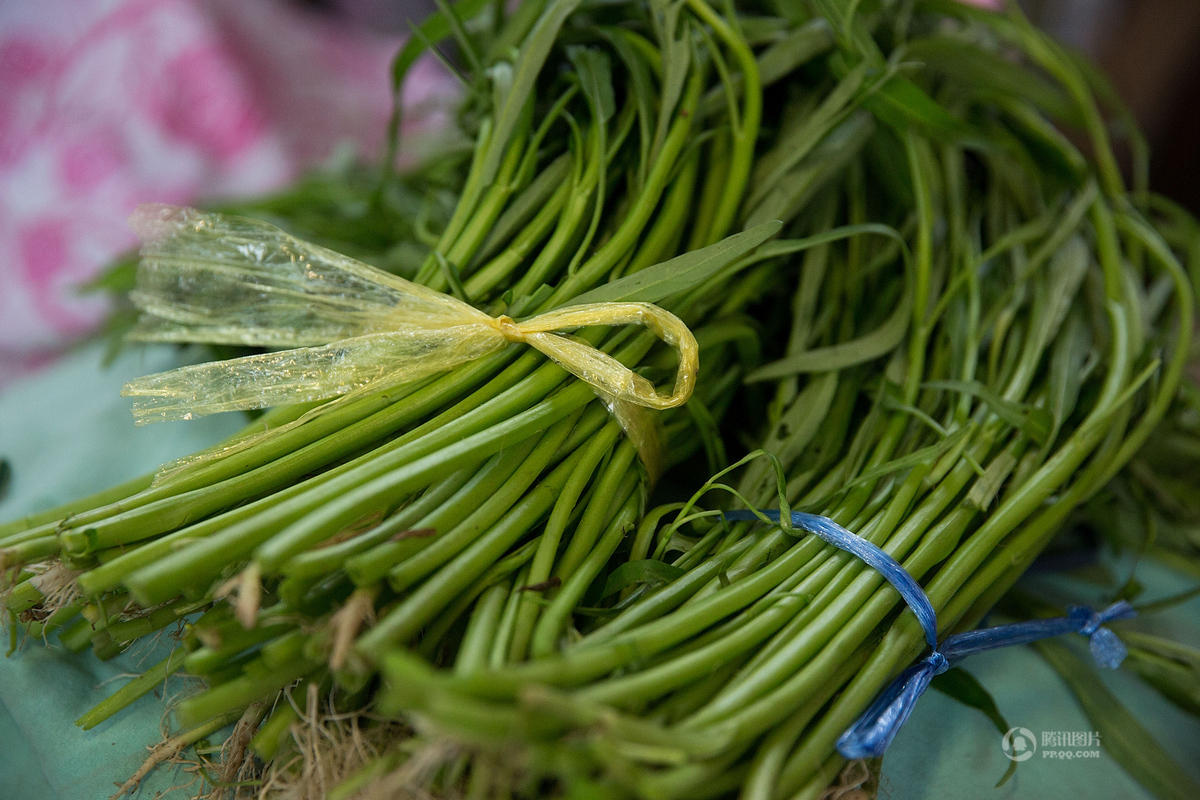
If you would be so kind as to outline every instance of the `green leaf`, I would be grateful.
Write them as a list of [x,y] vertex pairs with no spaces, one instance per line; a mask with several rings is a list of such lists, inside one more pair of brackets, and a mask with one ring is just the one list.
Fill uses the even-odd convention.
[[985,471],[975,482],[968,493],[967,502],[973,505],[981,511],[986,511],[1018,464],[1018,458],[1011,446],[991,461]]
[[402,116],[402,91],[407,74],[432,43],[436,43],[452,35],[457,20],[470,19],[482,12],[489,4],[491,0],[460,0],[448,9],[453,11],[454,19],[441,12],[430,14],[414,31],[394,58],[391,65],[392,110],[388,124],[386,169],[390,170],[395,157]]
[[1047,385],[1047,403],[1053,422],[1048,441],[1053,442],[1074,410],[1087,375],[1084,368],[1093,344],[1082,312],[1073,309],[1061,333],[1056,339],[1050,361],[1050,367]]
[[639,162],[637,186],[641,186],[649,169],[649,157],[651,141],[651,130],[656,121],[655,109],[658,103],[658,97],[653,84],[650,67],[645,57],[630,40],[631,33],[619,28],[601,28],[596,31],[608,40],[628,73],[625,92],[632,93],[636,105],[639,131]]
[[1035,347],[1040,351],[1058,336],[1062,325],[1072,307],[1076,306],[1076,299],[1083,281],[1093,262],[1091,252],[1079,235],[1069,239],[1054,253],[1044,274],[1044,282],[1034,296],[1030,333]]
[[568,57],[575,67],[582,92],[592,112],[594,120],[591,125],[594,154],[590,157],[595,165],[595,178],[596,196],[589,225],[566,269],[568,275],[573,275],[589,250],[593,237],[598,229],[605,205],[605,193],[607,185],[608,122],[615,110],[612,82],[611,63],[607,55],[598,49],[577,46],[568,48]]
[[1200,796],[1200,787],[1161,746],[1153,736],[1123,704],[1097,679],[1093,668],[1062,643],[1053,641],[1041,641],[1033,645],[1058,674],[1077,699],[1091,723],[1100,734],[1103,747],[1129,774],[1149,792],[1162,800],[1193,800]]
[[1077,123],[1080,117],[1064,92],[1027,66],[972,43],[965,36],[943,33],[908,41],[904,46],[903,57],[905,61],[916,60],[987,98],[1013,98],[1026,105],[1031,104],[1056,118]]
[[539,18],[528,35],[522,42],[512,69],[512,82],[495,112],[495,124],[480,168],[481,184],[487,186],[495,177],[509,142],[521,119],[523,111],[532,94],[536,80],[550,53],[568,16],[578,7],[580,0],[559,0]]
[[480,13],[488,5],[490,0],[459,0],[459,2],[451,4],[447,10],[453,13],[453,18],[442,11],[432,14],[415,29],[416,33],[408,39],[392,61],[391,68],[392,90],[398,106],[403,84],[408,72],[425,51],[430,43],[436,43],[452,35],[459,20],[472,18]]
[[[1191,714],[1200,716],[1200,649],[1159,636],[1135,631],[1123,630],[1121,635],[1130,652],[1125,664],[1161,694],[1173,703]],[[1185,597],[1194,596],[1195,592],[1186,592]],[[1145,606],[1138,606],[1140,615]],[[1170,600],[1182,600],[1178,597]]]
[[[1151,602],[1138,604],[1137,609],[1139,614],[1144,614],[1161,611],[1187,602],[1200,594],[1200,585],[1176,594]],[[1196,662],[1200,665],[1200,659]]]
[[645,559],[622,563],[608,575],[600,597],[608,597],[636,585],[643,584],[655,586],[671,582],[685,573],[683,569],[655,559]]
[[923,383],[924,388],[953,390],[974,396],[989,406],[996,416],[1024,433],[1038,444],[1044,444],[1049,436],[1053,423],[1051,413],[1044,409],[1025,405],[1006,400],[980,381],[970,381],[942,380]]
[[448,261],[441,253],[435,250],[434,255],[444,276],[448,283],[454,296],[458,299],[465,303],[470,303],[470,299],[463,286],[460,272],[457,266]]
[[748,208],[756,207],[775,184],[800,163],[821,140],[855,107],[854,102],[862,87],[866,76],[865,66],[850,71],[831,91],[826,94],[820,105],[805,116],[803,122],[784,135],[772,149],[758,160],[754,173],[751,192],[745,202]]
[[499,250],[500,246],[519,233],[522,227],[542,209],[554,193],[569,176],[571,163],[567,155],[562,155],[540,170],[535,178],[512,201],[493,226],[480,250],[472,259],[472,264],[482,264]]
[[1090,168],[1087,160],[1077,146],[1068,139],[1055,124],[1023,101],[1014,99],[995,101],[996,110],[1002,111],[1026,150],[1026,156],[1033,156],[1036,164],[1051,166],[1055,171],[1076,180],[1084,178]]
[[783,223],[775,219],[756,226],[703,248],[694,250],[586,292],[572,299],[570,305],[615,301],[654,303],[697,286],[778,233]]
[[[524,315],[541,306],[553,293],[553,287],[542,282],[531,294],[512,300],[510,296],[506,302],[509,306],[507,313],[514,317]],[[511,292],[505,294],[510,295]]]
[[871,114],[863,110],[858,110],[848,116],[828,133],[822,141],[802,162],[775,185],[749,214],[747,220],[750,225],[770,219],[791,218],[802,210],[807,202],[831,180],[841,175],[872,138],[876,127]]
[[458,45],[462,56],[467,62],[468,69],[472,72],[478,72],[481,67],[479,56],[456,11],[443,0],[434,0],[438,12],[445,18]]
[[839,370],[875,359],[891,352],[903,341],[910,325],[912,312],[912,291],[906,284],[903,295],[888,318],[874,330],[860,337],[844,342],[794,354],[765,365],[747,375],[747,382],[757,382],[801,373]]
[[903,236],[892,227],[877,223],[864,223],[841,226],[812,236],[793,239],[781,239],[766,244],[755,253],[750,263],[754,263],[776,257],[798,253],[814,247],[863,235],[877,235],[891,239],[899,244],[906,260],[908,260],[907,244]]
[[615,111],[615,104],[610,60],[606,54],[597,48],[580,46],[568,47],[568,56],[578,75],[582,92],[592,106],[598,122],[607,122]]
[[924,133],[932,138],[948,143],[978,143],[979,135],[959,118],[948,111],[908,78],[896,75],[875,91],[864,98],[863,105],[882,121],[895,129],[902,131],[911,125],[921,128]]
[[[833,35],[826,20],[816,18],[787,31],[785,38],[773,43],[757,57],[761,83],[765,86],[793,73],[797,68],[830,49],[833,44]],[[706,96],[705,104],[700,107],[705,108],[708,101]]]
[[[804,64],[829,51],[834,41],[829,24],[825,19],[815,18],[787,31],[784,38],[773,42],[757,56],[760,84],[765,87],[791,75]],[[704,117],[717,113],[726,106],[726,87],[716,86],[708,91],[697,106],[697,116]],[[740,89],[745,78],[738,72],[732,76],[732,84],[735,89]]]
[[[999,733],[1004,734],[1012,728],[999,710],[994,700],[990,694],[977,679],[964,669],[955,667],[933,678],[929,686],[964,705],[978,710],[990,720]],[[1000,787],[1009,780],[1014,773],[1018,762],[1010,761],[1008,768],[995,786]]]
[[[945,143],[977,141],[978,137],[971,127],[938,103],[911,80],[899,75],[894,75],[879,88],[864,98],[863,105],[882,122],[901,133],[913,124],[935,138]],[[841,50],[830,58],[830,65],[837,76],[844,77],[856,66],[865,61],[871,69],[882,72],[887,66],[883,55],[862,18],[854,16],[852,6],[839,0],[813,0],[819,13],[833,21],[835,31],[838,35]]]
[[969,707],[979,710],[990,720],[998,731],[1003,734],[1009,730],[1011,726],[999,711],[990,693],[965,669],[956,667],[940,675],[934,677],[930,685],[934,689]]
[[962,141],[970,138],[975,134],[962,120],[949,112],[912,81],[902,76],[894,76],[875,92],[864,98],[864,105],[884,121],[902,130],[905,123],[915,124],[931,134],[940,134],[952,141]]
[[[652,4],[655,33],[659,41],[661,86],[659,102],[659,115],[652,144],[650,149],[651,159],[656,157],[665,140],[669,128],[675,117],[676,107],[682,95],[690,65],[691,53],[687,24],[679,25],[679,18],[683,3],[676,0],[656,0]],[[677,37],[676,30],[682,28]]]
[[[838,373],[823,373],[813,377],[772,427],[763,441],[762,449],[775,455],[782,464],[790,467],[802,454],[825,421],[834,398],[838,382]],[[759,460],[753,462],[738,485],[739,491],[750,496],[757,496],[757,490],[766,484],[770,476],[770,463]]]
[[934,444],[917,449],[904,456],[898,457],[864,471],[852,480],[839,487],[839,492],[843,493],[857,486],[868,483],[884,476],[920,466],[933,464],[936,460],[962,443],[972,431],[971,426],[964,426]]

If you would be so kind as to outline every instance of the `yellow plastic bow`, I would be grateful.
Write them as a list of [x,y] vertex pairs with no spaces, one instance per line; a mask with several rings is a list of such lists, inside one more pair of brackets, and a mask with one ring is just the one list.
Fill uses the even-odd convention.
[[[144,314],[132,337],[149,341],[206,342],[291,349],[185,367],[136,379],[125,386],[122,394],[134,397],[133,412],[137,424],[332,398],[381,381],[396,383],[432,375],[520,341],[533,347],[594,387],[604,398],[660,410],[683,404],[691,394],[698,369],[698,343],[683,322],[665,310],[647,303],[601,303],[564,307],[518,323],[506,316],[493,317],[451,296],[415,284],[328,249],[304,242],[264,222],[154,204],[138,208],[130,222],[144,242],[134,301]],[[678,351],[679,363],[673,393],[660,396],[652,384],[607,354],[560,332],[586,326],[640,324]]]

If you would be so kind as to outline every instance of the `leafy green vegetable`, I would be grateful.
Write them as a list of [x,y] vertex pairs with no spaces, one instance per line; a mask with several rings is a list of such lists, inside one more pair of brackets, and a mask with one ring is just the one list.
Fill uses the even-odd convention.
[[[690,406],[657,414],[613,404],[539,354],[518,345],[413,383],[379,382],[330,402],[269,410],[237,437],[128,484],[0,528],[7,607],[28,630],[107,657],[186,618],[181,652],[124,688],[84,720],[106,718],[176,668],[206,682],[176,710],[195,736],[236,718],[265,767],[264,786],[316,773],[303,741],[327,741],[349,771],[327,777],[343,793],[497,796],[775,797],[820,792],[839,770],[836,737],[926,645],[895,592],[876,572],[797,529],[722,520],[722,507],[798,509],[828,516],[886,549],[925,587],[944,630],[973,626],[1081,508],[1108,539],[1192,563],[1199,509],[1185,464],[1200,460],[1200,395],[1184,381],[1198,275],[1195,222],[1184,212],[1122,183],[1104,114],[1123,115],[1095,73],[1030,26],[1016,8],[998,14],[938,0],[901,3],[532,0],[518,4],[442,1],[393,62],[393,99],[419,54],[452,37],[466,93],[444,149],[393,175],[400,105],[393,114],[387,165],[338,167],[221,210],[270,218],[300,236],[465,299],[492,315],[528,316],[577,302],[661,302],[693,329],[702,359]],[[1188,707],[1196,659],[1188,649],[1132,636],[1130,664],[1163,693]],[[573,334],[660,385],[677,367],[641,330],[586,328]],[[1137,767],[1140,733],[1114,716],[1121,759],[1166,797],[1193,790],[1169,762]],[[938,683],[1006,728],[986,690],[952,672]],[[99,282],[112,292],[132,280],[131,261]],[[347,725],[354,746],[335,747]]]

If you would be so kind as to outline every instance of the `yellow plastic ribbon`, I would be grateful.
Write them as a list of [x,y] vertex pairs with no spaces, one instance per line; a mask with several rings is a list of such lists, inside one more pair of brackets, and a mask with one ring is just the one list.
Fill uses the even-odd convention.
[[[393,383],[418,379],[457,366],[517,342],[533,347],[596,389],[614,408],[626,403],[657,410],[682,405],[692,393],[698,369],[698,342],[680,319],[653,304],[612,302],[563,307],[520,322],[505,316],[493,317],[456,298],[413,283],[323,247],[304,242],[265,222],[161,205],[139,207],[130,222],[143,241],[136,291],[131,296],[144,315],[131,337],[146,341],[219,343],[289,349],[185,367],[132,380],[121,393],[132,398],[136,424],[327,399],[382,382]],[[652,384],[610,356],[564,332],[583,326],[642,325],[678,352],[679,362],[673,392],[661,396]]]

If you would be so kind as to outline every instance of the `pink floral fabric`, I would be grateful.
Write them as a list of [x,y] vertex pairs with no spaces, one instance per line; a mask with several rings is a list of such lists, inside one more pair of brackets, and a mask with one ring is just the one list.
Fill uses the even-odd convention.
[[[389,105],[388,64],[401,38],[353,28],[278,0],[40,0],[35,3],[0,3],[0,385],[51,357],[103,319],[104,300],[78,296],[77,287],[135,241],[124,221],[138,204],[151,201],[185,203],[199,198],[259,192],[276,187],[348,143],[365,155],[375,155],[381,146]],[[444,103],[454,89],[433,62],[424,61],[415,68],[404,102],[418,108]],[[414,114],[410,126],[436,126],[436,114]]]

